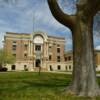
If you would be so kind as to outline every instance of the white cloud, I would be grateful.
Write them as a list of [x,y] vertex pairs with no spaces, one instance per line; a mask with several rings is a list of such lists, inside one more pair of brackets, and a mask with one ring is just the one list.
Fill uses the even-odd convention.
[[96,46],[95,50],[96,48],[96,50],[100,50],[100,45],[97,45],[99,46]]
[[4,35],[6,33],[2,32],[0,34],[0,48],[4,48],[3,47]]
[[[0,32],[12,31],[17,32],[25,32],[29,33],[33,31],[33,24],[36,31],[37,30],[43,30],[52,35],[55,35],[62,36],[66,35],[67,38],[68,34],[66,33],[69,33],[69,29],[66,28],[54,19],[54,18],[50,12],[49,8],[46,1],[44,4],[43,2],[41,3],[38,2],[40,1],[34,0],[18,0],[17,3],[17,5],[9,6],[5,5],[5,7],[4,8],[0,8],[0,12],[2,16],[0,16]],[[1,42],[0,44],[1,46]],[[60,32],[62,33],[59,33]]]
[[[67,48],[71,48],[72,44],[72,41],[70,37],[71,37],[71,33],[69,29],[65,27],[55,20],[50,11],[47,3],[46,0],[12,0],[15,1],[11,3],[13,4],[12,7],[10,3],[10,6],[4,3],[3,0],[0,1],[2,1],[2,5],[0,2],[0,30],[1,34],[3,32],[10,31],[15,32],[19,32],[23,33],[24,32],[31,33],[33,31],[33,27],[34,25],[34,30],[39,30],[43,31],[42,30],[48,33],[50,34],[48,35],[64,36],[66,38]],[[98,44],[100,43],[96,38],[95,42],[96,41],[95,43]],[[2,43],[0,40],[0,47]],[[1,37],[2,36],[4,36],[0,34],[0,39]],[[67,10],[70,12],[70,9]],[[41,2],[44,1],[46,2]]]

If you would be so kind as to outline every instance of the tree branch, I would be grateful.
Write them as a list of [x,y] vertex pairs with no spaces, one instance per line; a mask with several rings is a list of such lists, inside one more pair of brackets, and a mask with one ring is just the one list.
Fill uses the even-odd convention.
[[94,17],[97,13],[99,10],[100,12],[100,0],[79,0],[77,4],[77,9],[78,11],[76,12],[80,12],[88,19],[90,19],[90,17]]
[[100,0],[87,0],[85,7],[82,9],[84,9],[84,13],[88,16],[90,16],[90,14],[93,18],[94,14],[95,16],[97,12],[100,11]]
[[74,16],[66,14],[62,11],[57,2],[57,0],[48,0],[48,4],[51,11],[51,12],[57,21],[58,21],[62,24],[70,28],[70,30],[73,26],[74,20]]
[[93,1],[89,0],[88,1],[88,6],[90,7],[91,13],[93,13],[94,16],[99,10],[100,12],[100,0],[91,0]]

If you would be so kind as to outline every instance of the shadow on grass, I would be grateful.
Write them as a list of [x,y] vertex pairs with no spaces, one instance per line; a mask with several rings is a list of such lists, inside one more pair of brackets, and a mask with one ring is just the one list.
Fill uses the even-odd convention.
[[42,80],[34,81],[29,81],[25,80],[22,82],[26,85],[24,87],[23,85],[20,89],[34,88],[52,88],[50,89],[57,88],[62,87],[62,88],[68,85],[69,85],[69,83],[70,81],[65,82],[65,80],[62,81],[58,79],[53,79],[55,80],[44,80],[46,81]]
[[1,91],[16,92],[25,91],[31,89],[29,90],[35,91],[36,89],[36,91],[44,89],[42,90],[48,90],[48,89],[57,91],[58,90],[62,88],[62,89],[67,86],[69,85],[71,79],[70,76],[60,75],[53,74],[53,75],[45,73],[42,73],[41,76],[38,76],[36,73],[35,76],[31,76],[30,78],[30,76],[25,78],[20,78],[22,79],[19,78],[15,79],[17,78],[13,79],[15,78],[9,79],[4,79],[6,80],[2,79],[1,82],[2,86],[3,86],[5,87],[1,87],[0,90]]
[[70,81],[71,80],[64,81],[66,80],[62,79],[52,78],[54,79],[41,80],[43,79],[37,80],[22,80],[21,83],[22,85],[19,87],[13,88],[13,86],[11,91],[24,91],[28,89],[32,89],[31,90],[33,89],[33,91],[36,90],[40,89],[40,90],[44,89],[45,90],[50,89],[50,90],[54,89],[56,92],[55,87],[57,89],[62,88],[62,89],[67,86],[69,85]]

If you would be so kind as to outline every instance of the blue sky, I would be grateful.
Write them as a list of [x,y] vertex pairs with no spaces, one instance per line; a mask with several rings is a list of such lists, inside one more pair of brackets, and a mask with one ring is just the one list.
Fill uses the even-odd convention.
[[[32,33],[34,31],[42,31],[48,33],[50,35],[58,36],[62,36],[66,38],[66,49],[68,50],[72,48],[72,45],[71,34],[70,30],[59,23],[55,20],[51,14],[51,13],[48,7],[46,0],[0,0],[0,47],[2,47],[2,42],[4,35],[5,32],[10,32],[27,33]],[[94,37],[95,41],[94,40],[95,47],[100,45],[100,42],[98,37],[96,36]],[[66,9],[63,10],[67,11],[65,12],[72,13],[72,11],[71,6]],[[4,1],[8,1],[9,2],[4,2]],[[65,4],[68,5],[70,4]]]

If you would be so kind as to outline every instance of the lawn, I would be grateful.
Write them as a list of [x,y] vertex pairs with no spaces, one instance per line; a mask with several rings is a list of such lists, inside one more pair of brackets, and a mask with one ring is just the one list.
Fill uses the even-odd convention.
[[[0,100],[100,100],[100,97],[93,98],[79,97],[68,95],[63,94],[62,92],[64,88],[68,85],[69,85],[69,84],[71,80],[71,75],[63,74],[47,73],[41,73],[40,77],[38,74],[39,73],[31,72],[8,72],[6,73],[0,73]],[[100,80],[98,77],[98,81],[100,85]]]

